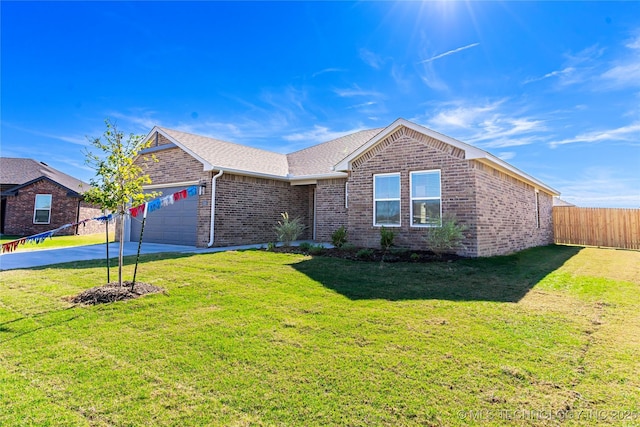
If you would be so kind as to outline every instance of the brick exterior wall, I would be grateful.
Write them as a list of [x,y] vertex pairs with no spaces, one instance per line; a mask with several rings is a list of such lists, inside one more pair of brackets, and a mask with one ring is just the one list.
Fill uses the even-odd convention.
[[345,207],[345,184],[348,179],[331,179],[329,180],[319,180],[316,185],[315,189],[316,221],[316,233],[315,240],[321,242],[331,242],[331,234],[341,226],[347,227],[348,221],[347,210]]
[[[153,185],[170,184],[182,182],[195,181],[207,183],[203,193],[198,195],[197,228],[196,232],[197,238],[196,247],[206,247],[209,241],[210,226],[211,192],[211,182],[212,172],[205,172],[200,162],[178,147],[174,147],[152,153],[158,161],[153,163],[148,156],[143,155],[136,159],[136,163],[142,165],[144,170],[150,177]],[[160,146],[170,144],[164,136],[159,135],[158,142]],[[162,192],[161,188],[153,191]]]
[[[441,199],[443,215],[455,214],[459,222],[467,226],[464,256],[487,256],[511,253],[528,247],[553,243],[552,196],[539,191],[540,228],[536,222],[536,195],[532,186],[477,161],[465,159],[463,151],[441,141],[402,127],[355,160],[348,179],[318,180],[316,185],[292,186],[289,182],[224,173],[216,182],[215,247],[276,241],[274,227],[282,212],[289,212],[291,217],[300,217],[307,228],[300,239],[311,239],[313,235],[315,196],[315,240],[322,242],[330,241],[332,233],[343,224],[347,229],[349,242],[358,246],[378,248],[380,239],[380,227],[373,226],[373,175],[383,173],[400,173],[401,189],[401,227],[394,227],[396,245],[414,249],[427,249],[423,239],[425,228],[411,227],[410,208],[410,172],[440,169],[441,175]],[[216,172],[204,172],[202,164],[181,149],[176,147],[154,152],[159,163],[148,162],[146,169],[155,185],[189,181],[204,181],[208,185],[198,201],[197,246],[204,247],[209,242],[211,198],[211,178]],[[345,208],[345,182],[348,182],[348,208]],[[160,135],[158,145],[166,145],[169,141]]]
[[310,203],[312,203],[312,191],[309,186],[292,186],[289,182],[251,177],[226,173],[217,180],[216,189],[215,237],[214,246],[224,246],[272,242],[276,240],[274,225],[281,219],[281,212],[288,212],[291,218],[300,217],[306,228],[300,239],[310,239],[312,231],[312,218],[310,214]]
[[459,253],[466,256],[487,256],[510,253],[529,247],[552,243],[553,237],[551,209],[553,196],[540,191],[539,195],[540,211],[540,228],[536,228],[535,190],[530,185],[478,162],[464,159],[464,152],[442,142],[402,127],[355,161],[349,179],[349,194],[348,225],[349,241],[359,246],[376,248],[380,246],[380,227],[373,226],[373,175],[383,173],[400,173],[401,189],[401,226],[392,228],[396,234],[395,245],[415,249],[427,249],[423,239],[425,229],[411,226],[410,209],[410,172],[436,169],[441,171],[441,199],[443,215],[455,214],[459,222],[467,226],[465,243],[466,249]]
[[[63,225],[102,215],[101,211],[97,208],[80,201],[79,197],[67,196],[68,190],[47,180],[43,179],[18,190],[17,196],[7,196],[4,233],[8,235],[28,236],[55,229]],[[36,194],[52,194],[52,206],[49,224],[33,224],[35,201]],[[103,225],[92,220],[83,226],[72,227],[59,231],[55,235],[91,234],[106,230]],[[110,231],[114,231],[112,224]]]
[[511,253],[530,247],[544,245],[553,243],[552,206],[552,196],[539,190],[538,194],[540,223],[538,227],[536,204],[536,192],[534,187],[513,177],[484,164],[473,160],[472,164],[476,172],[476,184],[477,192],[476,203],[478,218],[477,256],[491,256]]
[[411,227],[410,208],[410,172],[430,170],[441,170],[441,199],[443,215],[455,213],[459,221],[468,227],[465,245],[472,249],[475,245],[476,223],[474,173],[462,151],[436,140],[402,127],[355,161],[349,179],[348,238],[354,245],[376,248],[380,247],[380,227],[373,225],[373,175],[383,173],[400,173],[401,189],[401,226],[392,228],[396,234],[395,245],[415,249],[426,249],[424,241],[425,229],[420,227]]

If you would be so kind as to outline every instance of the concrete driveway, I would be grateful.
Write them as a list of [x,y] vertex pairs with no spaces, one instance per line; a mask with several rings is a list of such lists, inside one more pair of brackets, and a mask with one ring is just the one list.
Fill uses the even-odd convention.
[[[104,244],[95,245],[27,251],[18,251],[0,255],[0,270],[4,270],[28,268],[68,262],[101,259],[106,258],[106,249]],[[201,253],[258,248],[263,245],[252,245],[218,248],[199,248],[188,246],[173,245],[150,243],[142,243],[141,254],[146,254],[167,252],[190,253]],[[138,242],[125,242],[124,256],[136,255]],[[117,257],[119,243],[110,243],[109,248],[110,258]],[[116,260],[112,265],[118,265]]]

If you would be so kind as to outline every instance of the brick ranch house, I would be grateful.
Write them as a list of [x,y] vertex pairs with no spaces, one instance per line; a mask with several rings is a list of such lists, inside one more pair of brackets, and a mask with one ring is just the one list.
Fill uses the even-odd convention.
[[[1,199],[0,212],[0,233],[9,235],[28,236],[52,230],[66,224],[101,215],[101,210],[83,202],[83,193],[89,188],[88,184],[53,168],[42,162],[25,158],[11,158],[1,157],[0,162],[0,195]],[[91,221],[86,224],[61,230],[58,235],[89,234],[104,231],[104,225]]]
[[[358,246],[379,247],[381,225],[394,229],[396,245],[416,249],[424,248],[425,227],[439,226],[443,214],[455,214],[459,221],[467,226],[464,255],[473,257],[503,254],[553,242],[552,201],[557,191],[487,152],[406,120],[398,119],[386,128],[362,131],[285,155],[155,126],[145,139],[153,143],[137,161],[142,162],[143,155],[153,153],[159,162],[146,162],[146,170],[154,183],[146,189],[168,194],[194,184],[201,185],[201,194],[149,214],[144,233],[144,241],[191,245],[202,247],[263,243],[275,240],[274,226],[283,211],[301,219],[307,228],[301,238],[324,242],[342,225],[348,230],[348,241]],[[134,218],[127,226],[131,240],[139,240],[140,222]]]

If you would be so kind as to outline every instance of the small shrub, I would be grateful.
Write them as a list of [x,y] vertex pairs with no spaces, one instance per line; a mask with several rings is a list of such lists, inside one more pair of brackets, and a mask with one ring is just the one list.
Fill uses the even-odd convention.
[[428,228],[424,239],[429,250],[433,252],[439,257],[446,253],[454,253],[460,249],[464,249],[467,247],[462,243],[465,238],[464,232],[468,228],[465,226],[457,223],[455,215],[444,216],[442,221],[442,225],[439,227]]
[[317,245],[312,245],[309,249],[309,253],[312,255],[319,255],[323,253],[325,249],[325,247],[321,244]]
[[394,247],[390,248],[389,252],[394,255],[403,255],[408,252],[409,252],[409,249],[407,248],[397,247]]
[[359,252],[356,253],[356,257],[362,259],[371,259],[373,255],[373,250],[368,248],[364,248],[357,251]]
[[282,221],[278,221],[276,226],[274,227],[278,240],[283,243],[284,246],[290,246],[292,241],[297,240],[304,230],[305,226],[301,222],[300,218],[290,219],[289,214],[285,212],[281,213]]
[[393,244],[393,243],[395,236],[395,232],[383,226],[380,229],[380,237],[381,235],[380,243],[383,249],[388,250]]
[[276,243],[272,242],[268,242],[270,243],[267,243],[267,247],[266,250],[269,251],[273,251],[276,247]]
[[299,248],[305,251],[309,252],[313,245],[311,243],[307,242],[302,242],[301,244],[300,242]]
[[413,253],[410,255],[410,259],[415,262],[419,260],[422,257],[417,253]]
[[343,251],[349,252],[353,252],[357,250],[357,248],[354,244],[347,242],[346,242],[339,248]]
[[332,233],[331,237],[333,246],[339,248],[340,248],[346,243],[347,239],[347,232],[344,226],[342,226]]

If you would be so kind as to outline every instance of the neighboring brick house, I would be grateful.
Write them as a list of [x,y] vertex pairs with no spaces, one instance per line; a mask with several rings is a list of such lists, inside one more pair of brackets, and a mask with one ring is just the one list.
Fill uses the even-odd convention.
[[[301,219],[307,228],[302,238],[328,242],[332,233],[341,226],[346,226],[349,241],[359,246],[379,247],[381,226],[392,227],[396,233],[396,244],[407,248],[424,249],[425,228],[438,226],[444,215],[455,214],[459,221],[467,226],[464,256],[488,256],[508,253],[553,242],[551,209],[553,197],[559,195],[557,191],[487,152],[403,119],[399,119],[386,128],[362,131],[285,155],[155,126],[147,137],[153,145],[143,153],[153,153],[159,161],[145,166],[154,183],[146,189],[168,193],[196,184],[201,185],[202,193],[188,204],[181,202],[150,214],[145,227],[145,241],[196,245],[200,247],[263,243],[275,240],[274,226],[283,211]],[[129,232],[133,241],[139,236],[139,224],[133,220]]]
[[[0,192],[1,196],[0,217],[1,234],[27,236],[55,229],[61,226],[102,215],[100,210],[83,202],[82,195],[89,185],[36,160],[23,158],[0,158]],[[92,221],[82,225],[61,230],[60,235],[97,233],[104,230],[104,225]]]

